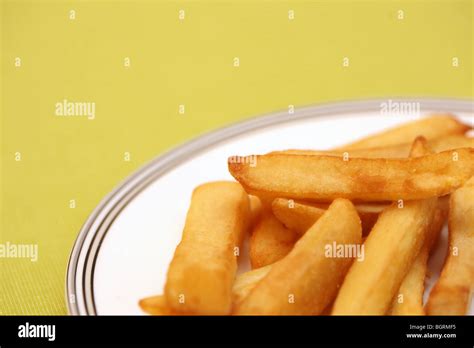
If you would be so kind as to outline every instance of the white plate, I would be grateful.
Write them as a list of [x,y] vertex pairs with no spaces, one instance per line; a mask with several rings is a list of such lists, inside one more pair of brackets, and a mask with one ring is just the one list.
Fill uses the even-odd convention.
[[[233,180],[227,169],[227,158],[232,155],[258,154],[284,148],[304,148],[327,149],[394,125],[408,121],[420,116],[414,115],[386,115],[381,113],[381,104],[388,100],[369,101],[332,104],[298,109],[292,114],[284,112],[257,118],[205,135],[159,157],[132,175],[103,200],[84,225],[75,243],[68,266],[66,297],[70,313],[83,315],[90,314],[106,315],[125,314],[138,315],[143,314],[138,306],[138,299],[162,293],[168,266],[181,235],[192,191],[198,185],[208,181],[224,179]],[[421,117],[429,113],[443,111],[453,112],[465,121],[473,123],[474,115],[474,105],[473,101],[445,100],[397,100],[391,102],[420,102]],[[427,282],[426,297],[443,263],[446,246],[446,228],[438,249],[430,262],[430,271],[433,275]],[[249,266],[241,263],[240,272]]]

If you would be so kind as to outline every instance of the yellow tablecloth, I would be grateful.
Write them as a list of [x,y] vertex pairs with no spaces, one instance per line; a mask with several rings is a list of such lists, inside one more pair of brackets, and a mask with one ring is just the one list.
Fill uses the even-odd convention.
[[[202,133],[248,117],[280,109],[327,101],[396,96],[473,97],[473,1],[204,1],[3,1],[1,6],[2,34],[1,52],[2,110],[1,201],[0,243],[38,245],[38,262],[23,258],[0,258],[0,314],[65,314],[64,285],[67,260],[75,238],[83,222],[104,195],[135,169],[164,151]],[[70,104],[81,102],[91,108],[89,116],[62,116]],[[72,113],[81,114],[81,110],[72,108]]]

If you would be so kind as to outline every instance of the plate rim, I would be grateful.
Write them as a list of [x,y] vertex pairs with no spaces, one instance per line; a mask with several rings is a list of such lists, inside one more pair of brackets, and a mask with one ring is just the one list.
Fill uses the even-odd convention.
[[[391,97],[374,99],[342,101],[315,104],[299,107],[295,106],[293,114],[286,110],[273,112],[255,116],[197,136],[191,140],[172,148],[141,166],[123,180],[109,193],[105,196],[89,215],[79,231],[69,256],[66,272],[65,287],[65,299],[69,315],[98,315],[96,311],[93,288],[93,283],[95,264],[100,248],[109,228],[115,219],[131,200],[157,178],[189,158],[231,137],[262,128],[292,121],[350,112],[354,113],[371,112],[381,109],[381,103],[390,101],[395,102],[419,102],[421,112],[425,109],[430,111],[449,112],[469,112],[474,113],[474,99],[464,98],[420,98]],[[80,296],[83,306],[77,304]],[[80,284],[76,281],[79,276],[82,280]]]

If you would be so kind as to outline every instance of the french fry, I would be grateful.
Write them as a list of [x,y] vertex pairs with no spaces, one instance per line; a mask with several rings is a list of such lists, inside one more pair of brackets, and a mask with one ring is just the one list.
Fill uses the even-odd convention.
[[166,299],[164,295],[158,295],[156,296],[148,297],[140,300],[139,303],[140,308],[145,312],[152,315],[163,316],[175,315],[178,313],[173,312],[167,304]]
[[333,315],[384,315],[389,308],[391,301],[397,292],[403,279],[408,272],[423,244],[426,232],[431,222],[436,206],[436,198],[422,201],[405,202],[402,208],[396,203],[381,213],[377,222],[364,243],[365,257],[364,262],[355,262],[349,271],[340,290],[333,309]]
[[[272,203],[272,210],[275,217],[287,228],[299,234],[304,234],[324,213],[328,206],[323,204],[313,204],[306,202],[301,202],[290,200],[283,198],[276,198]],[[376,221],[379,213],[387,206],[383,205],[356,205],[356,209],[358,212],[362,225],[362,231],[363,235],[367,235],[369,233]]]
[[439,279],[432,290],[429,297],[426,309],[428,315],[462,315],[466,314],[471,300],[474,287],[474,176],[461,188],[456,191],[451,195],[448,225],[449,225],[449,252]]
[[295,243],[299,238],[299,234],[286,228],[280,221],[274,217],[271,211],[264,211],[259,221],[252,232],[250,239],[250,250],[249,252],[252,269],[263,267],[273,263],[281,259],[288,254],[293,247]]
[[356,204],[355,206],[361,220],[363,236],[367,236],[370,232],[375,224],[380,214],[389,205],[385,204],[377,204]]
[[[348,273],[335,302],[333,309],[333,315],[384,315],[390,308],[390,304],[410,270],[428,237],[429,229],[432,225],[437,205],[437,197],[426,200],[406,202],[399,201],[383,211],[364,244],[365,250],[365,260],[360,263],[354,263]],[[426,147],[426,140],[420,137],[415,140],[410,154],[412,158],[420,158],[429,151]],[[408,286],[415,287],[415,291],[420,290],[412,285],[412,278],[418,280],[423,269],[423,265],[416,265],[414,275],[407,280]],[[419,263],[423,263],[422,258]]]
[[272,266],[271,264],[266,266],[248,271],[241,274],[236,277],[233,287],[233,304],[234,308],[237,308],[253,289],[259,281],[263,279],[269,272]]
[[258,222],[263,210],[262,202],[261,201],[257,196],[249,195],[250,212],[249,227],[252,228],[256,225],[257,221]]
[[429,230],[429,233],[420,252],[416,258],[410,270],[403,280],[397,295],[394,298],[390,314],[393,315],[425,315],[423,304],[424,283],[427,272],[427,263],[430,250],[441,231],[447,216],[447,210],[439,207],[439,204]]
[[[269,272],[271,265],[268,266],[242,273],[236,277],[232,290],[233,306],[238,306],[242,301],[262,278]],[[178,315],[180,314],[172,311],[166,302],[166,297],[163,295],[154,296],[145,298],[139,301],[140,308],[145,312],[152,315]]]
[[[335,150],[320,151],[316,150],[304,150],[294,149],[270,152],[270,154],[284,154],[307,155],[326,155],[342,157],[346,156],[350,158],[404,158],[408,157],[412,146],[412,142],[407,143],[387,146],[383,146],[359,149]],[[427,147],[431,149],[436,153],[461,148],[474,148],[474,138],[466,136],[462,134],[454,134],[437,138],[427,142]]]
[[[300,236],[308,230],[325,211],[329,205],[313,206],[295,202],[291,206],[288,199],[276,199],[272,205],[273,214],[269,211],[265,212],[253,230],[250,240],[250,260],[252,269],[260,268],[273,263],[281,259],[288,254]],[[362,224],[363,233],[368,234],[375,223],[379,214],[385,205],[356,205]],[[294,209],[289,207],[295,205]]]
[[[429,228],[423,245],[421,250],[418,254],[411,268],[403,279],[397,296],[394,298],[390,312],[391,315],[424,315],[423,302],[424,283],[427,271],[427,263],[430,250],[432,245],[442,229],[446,217],[439,203],[433,219]],[[431,153],[425,138],[419,137],[415,140],[411,151],[412,157],[422,156]]]
[[329,257],[327,253],[328,246],[337,245],[358,245],[361,240],[361,233],[360,220],[355,209],[350,201],[342,199],[336,199],[325,213],[301,238],[287,256],[273,265],[268,273],[254,288],[236,309],[234,313],[238,315],[302,315],[319,314],[328,306],[336,295],[337,290],[342,281],[347,270],[352,262],[352,258],[344,257]]
[[446,222],[448,217],[449,207],[449,202],[450,196],[438,197],[437,207],[432,226],[429,231],[433,231],[428,234],[428,247],[431,253],[438,241],[442,230]]
[[315,205],[306,204],[283,198],[276,198],[272,203],[272,211],[275,217],[287,228],[301,235],[305,233],[321,216],[325,213],[326,209],[314,206]]
[[236,250],[240,245],[248,223],[250,214],[248,196],[239,184],[230,182],[214,182],[199,186],[194,190],[191,201],[191,205],[188,212],[181,242],[177,247],[172,261],[169,268],[165,288],[166,301],[172,312],[203,315],[222,314],[229,314],[232,308],[232,287],[237,269]]
[[245,159],[228,161],[229,171],[243,186],[249,193],[269,199],[278,197],[313,201],[330,201],[337,198],[345,198],[358,201],[388,201],[425,199],[448,194],[463,185],[474,173],[474,149],[464,148],[421,157],[404,159],[377,159],[355,158],[347,160],[331,156],[291,155],[280,154],[256,156],[256,167],[249,166]]
[[463,135],[456,134],[448,136],[445,137],[437,138],[427,142],[427,147],[436,153],[445,151],[452,150],[459,148],[474,148],[474,138]]
[[411,142],[418,136],[422,136],[428,140],[431,140],[440,137],[455,134],[464,134],[470,127],[462,123],[453,116],[454,115],[434,115],[401,125],[362,139],[352,143],[340,147],[345,150],[359,149],[373,147],[385,146]]
[[424,281],[426,276],[428,255],[428,248],[424,244],[421,250],[415,259],[413,264],[401,283],[398,293],[394,298],[391,306],[390,315],[425,315],[423,307],[422,297],[424,290]]

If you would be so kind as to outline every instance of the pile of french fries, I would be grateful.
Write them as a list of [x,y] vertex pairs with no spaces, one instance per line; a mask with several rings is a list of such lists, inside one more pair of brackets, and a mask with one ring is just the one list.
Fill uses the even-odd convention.
[[[158,315],[465,315],[468,310],[474,286],[474,139],[466,134],[472,128],[451,115],[433,115],[382,132],[330,151],[300,150],[285,150],[251,157],[233,157],[228,160],[229,171],[238,182],[217,182],[205,183],[194,190],[182,237],[168,270],[164,294],[140,300],[139,305],[146,313]],[[430,277],[427,268],[428,260],[447,219],[449,230],[449,250],[440,277],[431,292],[427,304],[423,303],[425,280]],[[245,254],[249,254],[252,270],[237,275],[238,259]],[[249,252],[242,252],[242,241],[249,236]]]

